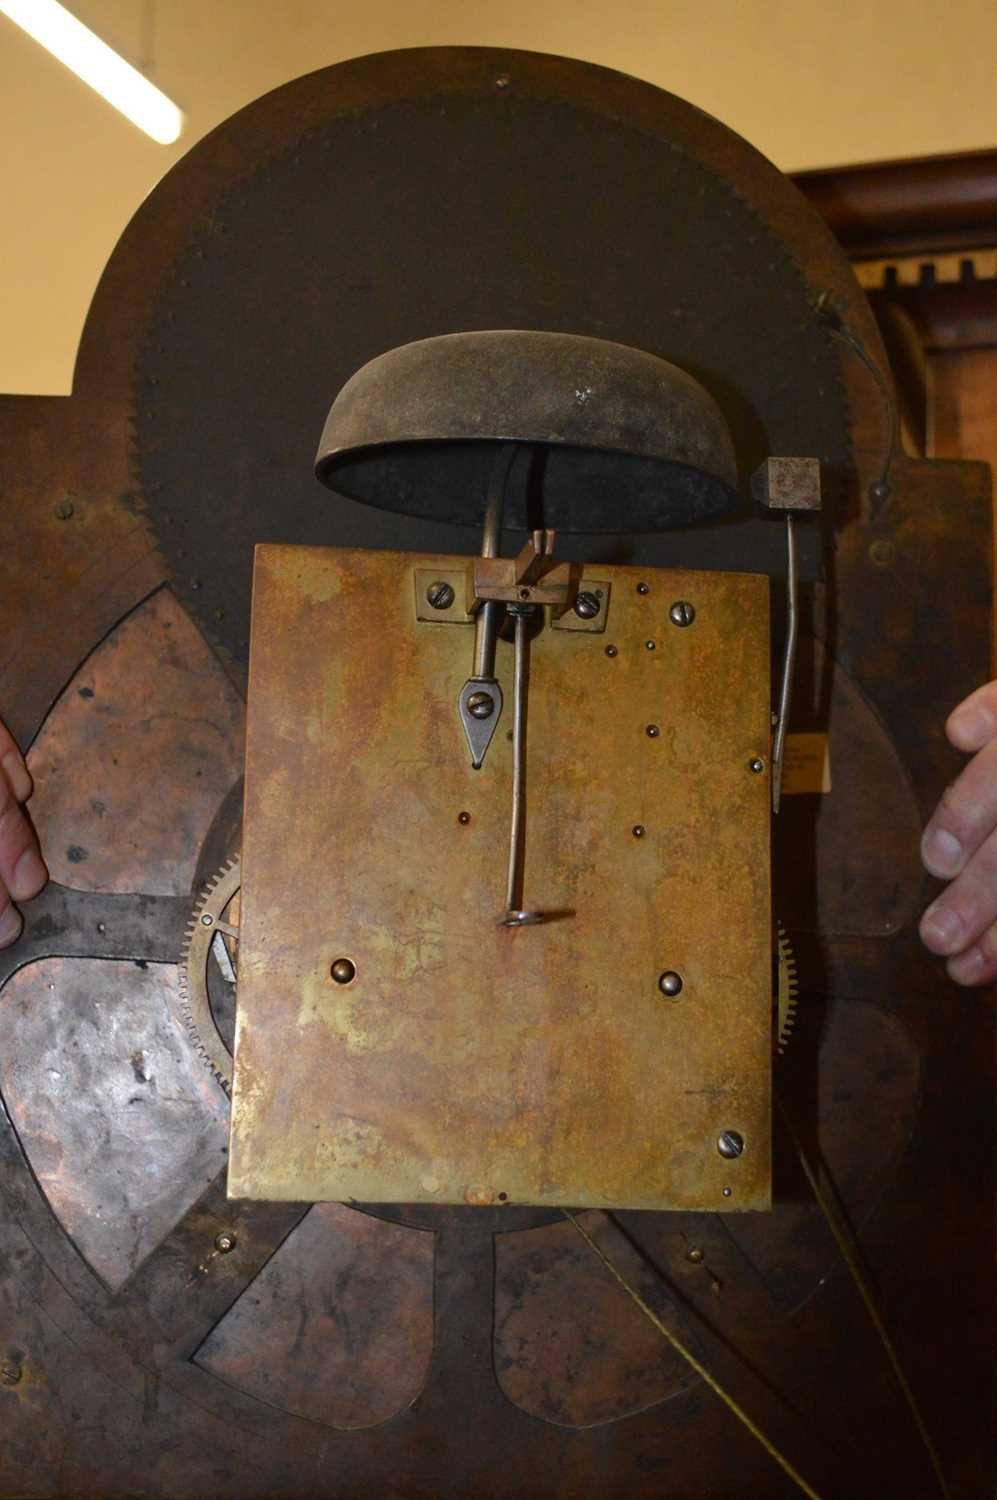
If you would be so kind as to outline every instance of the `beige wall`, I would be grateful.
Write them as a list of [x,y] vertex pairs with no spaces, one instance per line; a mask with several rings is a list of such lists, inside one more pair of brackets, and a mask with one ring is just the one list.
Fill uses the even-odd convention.
[[3,194],[0,218],[0,392],[68,392],[79,334],[96,281],[124,225],[163,172],[206,131],[250,100],[297,75],[350,56],[399,46],[473,44],[518,47],[573,55],[640,76],[693,101],[738,130],[786,170],[997,145],[997,7],[992,0],[654,0],[398,0],[74,0],[75,12],[141,66],[189,113],[186,132],[175,147],[161,148],[147,140],[0,15],[0,130]]

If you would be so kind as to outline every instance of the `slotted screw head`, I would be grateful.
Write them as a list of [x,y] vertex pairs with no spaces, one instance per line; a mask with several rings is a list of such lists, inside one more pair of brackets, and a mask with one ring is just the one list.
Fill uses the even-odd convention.
[[427,587],[426,596],[427,602],[433,609],[443,611],[448,609],[454,604],[455,594],[453,587],[443,580],[434,582]]
[[600,602],[594,593],[587,591],[578,593],[573,606],[575,614],[582,619],[591,619],[598,615],[601,607]]
[[688,601],[681,600],[673,603],[670,608],[669,617],[672,623],[681,628],[691,625],[695,619],[696,613],[694,606]]
[[19,1383],[22,1377],[22,1367],[14,1361],[8,1360],[0,1364],[0,1383],[10,1387]]
[[732,1130],[724,1130],[717,1139],[717,1149],[720,1155],[727,1159],[733,1159],[739,1157],[744,1152],[744,1140],[739,1132]]
[[466,704],[467,710],[475,718],[481,720],[489,718],[493,714],[495,707],[495,701],[491,694],[483,691],[477,691],[469,695]]

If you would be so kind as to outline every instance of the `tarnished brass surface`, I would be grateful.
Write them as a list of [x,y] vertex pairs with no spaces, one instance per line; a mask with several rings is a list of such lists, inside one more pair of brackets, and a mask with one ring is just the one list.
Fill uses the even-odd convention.
[[[736,1210],[769,1206],[770,1009],[768,580],[757,576],[605,567],[596,571],[613,585],[607,638],[544,628],[531,646],[525,902],[560,918],[531,928],[500,928],[510,793],[510,744],[501,729],[480,772],[471,770],[455,706],[467,669],[466,632],[428,629],[414,619],[412,567],[448,570],[454,559],[265,545],[257,550],[250,677],[240,970],[229,1193],[245,1198],[560,1204]],[[695,603],[695,625],[676,630],[667,613],[675,598]],[[744,1155],[727,1161],[716,1150],[721,1130],[743,1135]],[[512,649],[500,642],[496,672],[510,702]],[[669,999],[657,984],[666,969],[682,975],[682,993]],[[344,956],[355,964],[355,979],[341,985],[329,971]]]

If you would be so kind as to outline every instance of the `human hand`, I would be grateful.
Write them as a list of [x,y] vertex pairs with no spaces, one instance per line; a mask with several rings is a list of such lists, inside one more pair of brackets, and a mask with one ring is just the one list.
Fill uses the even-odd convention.
[[946,958],[948,973],[955,982],[967,986],[982,985],[997,978],[997,682],[989,682],[955,708],[946,724],[947,739],[958,749],[974,757],[942,797],[926,827],[921,843],[923,863],[931,875],[952,882],[925,911],[920,924],[921,938],[931,951]]
[[24,922],[13,901],[27,900],[38,894],[49,878],[41,857],[36,836],[22,806],[31,794],[32,782],[19,748],[5,727],[0,722],[0,949],[11,945],[20,934]]

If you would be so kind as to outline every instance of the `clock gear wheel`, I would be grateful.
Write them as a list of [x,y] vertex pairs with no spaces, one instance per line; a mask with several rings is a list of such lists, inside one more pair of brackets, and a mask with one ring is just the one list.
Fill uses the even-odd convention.
[[232,1048],[223,1031],[231,1038],[233,1027],[241,877],[240,858],[235,856],[210,878],[197,895],[187,928],[179,982],[181,1004],[190,1041],[225,1091],[232,1094]]
[[782,1056],[786,1051],[795,1022],[797,1006],[798,984],[796,961],[788,936],[782,925],[778,923],[776,950],[776,1001],[775,1042],[777,1055]]

